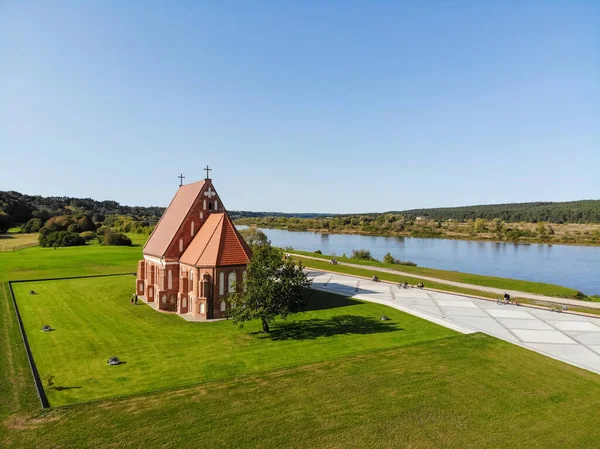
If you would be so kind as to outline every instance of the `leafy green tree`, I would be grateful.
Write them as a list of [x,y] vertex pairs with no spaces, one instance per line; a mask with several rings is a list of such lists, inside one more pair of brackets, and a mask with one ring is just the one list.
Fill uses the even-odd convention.
[[485,220],[481,218],[477,218],[474,223],[474,231],[478,233],[482,233],[486,232],[487,228],[486,227],[486,222]]
[[253,251],[256,247],[265,246],[269,246],[270,242],[267,237],[265,233],[261,230],[255,227],[249,227],[240,231],[239,231],[242,236],[246,242],[250,247]]
[[29,233],[34,233],[39,232],[43,225],[42,219],[38,218],[32,218],[25,224],[21,227],[22,232]]
[[4,233],[8,231],[9,227],[10,229],[14,224],[14,220],[12,216],[3,212],[0,212],[0,233]]
[[248,265],[246,279],[240,292],[232,293],[226,298],[229,305],[228,318],[242,327],[244,322],[254,319],[261,319],[263,332],[268,333],[270,329],[269,325],[277,318],[286,319],[290,314],[299,312],[306,305],[311,283],[304,271],[301,263],[297,264],[290,259],[284,259],[281,250],[265,245],[255,247],[252,259]]

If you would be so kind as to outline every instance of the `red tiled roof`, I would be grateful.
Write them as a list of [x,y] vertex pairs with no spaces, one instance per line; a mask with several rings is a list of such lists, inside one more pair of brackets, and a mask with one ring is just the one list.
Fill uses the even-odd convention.
[[219,266],[240,265],[247,264],[251,257],[251,251],[235,227],[226,213],[211,213],[200,230],[181,257],[179,262],[194,266]]
[[177,232],[201,191],[204,185],[204,180],[179,187],[178,191],[156,226],[145,245],[142,253],[155,256],[162,258],[173,240]]

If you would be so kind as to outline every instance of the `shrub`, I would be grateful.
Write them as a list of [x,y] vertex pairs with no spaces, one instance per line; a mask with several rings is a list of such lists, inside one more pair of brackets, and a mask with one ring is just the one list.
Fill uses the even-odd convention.
[[388,252],[384,257],[383,260],[384,263],[395,264],[406,266],[417,266],[417,264],[413,262],[409,261],[405,262],[395,258]]
[[77,223],[72,223],[67,227],[67,231],[76,233],[80,233],[83,232],[80,225]]
[[98,237],[98,241],[103,245],[110,246],[131,246],[132,242],[127,236],[121,233],[113,231],[113,230],[109,228],[105,230],[103,235]]
[[85,245],[85,239],[77,234],[72,232],[64,231],[52,231],[48,232],[41,233],[38,239],[41,247],[59,247],[78,246]]
[[80,232],[80,237],[84,238],[85,242],[90,241],[96,238],[97,238],[97,236],[95,232],[91,231]]
[[318,249],[313,252],[316,254],[322,254],[321,250]]
[[372,256],[369,250],[359,250],[353,249],[352,252],[351,258],[362,260],[375,260]]
[[38,218],[31,218],[26,224],[22,225],[21,230],[25,233],[34,233],[39,232],[43,225],[42,219]]

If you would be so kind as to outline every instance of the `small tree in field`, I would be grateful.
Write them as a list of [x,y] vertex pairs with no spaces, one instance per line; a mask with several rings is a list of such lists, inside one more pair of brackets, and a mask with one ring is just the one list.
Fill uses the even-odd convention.
[[283,260],[283,254],[280,250],[267,245],[255,247],[252,259],[247,268],[247,276],[243,286],[243,292],[233,293],[226,298],[229,305],[228,318],[242,327],[244,322],[254,319],[261,319],[263,332],[269,333],[269,325],[277,316],[285,320],[289,314],[299,312],[306,305],[311,282],[303,271],[301,263],[297,265],[291,259]]

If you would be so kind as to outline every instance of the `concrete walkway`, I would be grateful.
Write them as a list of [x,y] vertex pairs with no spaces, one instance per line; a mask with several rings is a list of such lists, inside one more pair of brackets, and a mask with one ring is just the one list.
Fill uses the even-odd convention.
[[482,332],[559,360],[588,370],[600,374],[600,319],[521,306],[499,304],[495,302],[458,295],[411,288],[407,289],[399,289],[396,285],[383,282],[375,282],[361,278],[307,268],[306,271],[313,282],[312,288],[363,300],[387,305],[463,333]]
[[[575,306],[600,309],[600,302],[582,301],[574,299],[569,299],[542,295],[511,290],[505,290],[497,288],[476,285],[452,281],[409,273],[381,267],[371,266],[340,262],[339,265],[373,271],[374,272],[381,272],[421,279],[425,281],[435,282],[462,288],[466,288],[476,290],[498,294],[501,298],[505,293],[509,293],[513,298],[524,298],[560,304],[565,304]],[[329,259],[320,258],[311,256],[298,255],[293,253],[285,253],[289,256],[310,259],[329,263]]]

